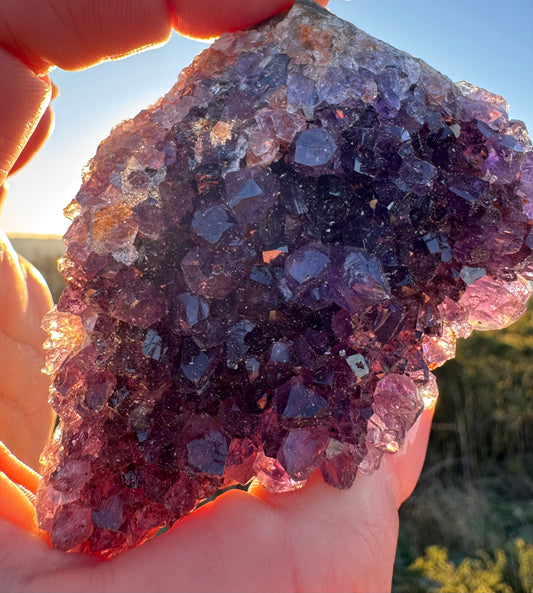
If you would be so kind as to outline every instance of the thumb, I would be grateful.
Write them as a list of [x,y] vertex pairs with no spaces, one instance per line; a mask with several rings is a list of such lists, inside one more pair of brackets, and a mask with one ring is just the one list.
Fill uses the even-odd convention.
[[398,508],[412,493],[420,477],[426,454],[434,411],[434,407],[424,410],[413,426],[408,432],[402,448],[399,452],[393,455],[386,455],[383,461],[387,469],[391,486]]

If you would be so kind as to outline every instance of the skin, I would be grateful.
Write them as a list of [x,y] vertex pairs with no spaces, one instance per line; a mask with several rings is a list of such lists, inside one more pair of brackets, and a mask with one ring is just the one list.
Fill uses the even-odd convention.
[[[38,468],[38,455],[50,432],[53,418],[47,406],[47,379],[39,372],[42,365],[40,318],[51,306],[51,297],[42,277],[14,252],[5,235],[0,235],[0,438],[7,444],[0,447],[0,591],[354,591],[383,592],[390,589],[398,529],[398,507],[413,491],[423,464],[433,411],[426,410],[409,432],[401,453],[387,457],[371,476],[358,476],[352,489],[341,491],[327,486],[317,472],[300,491],[272,495],[255,483],[248,493],[232,490],[186,517],[165,534],[110,561],[103,562],[87,556],[70,555],[51,549],[46,535],[37,528],[33,499],[40,476],[28,466]],[[206,38],[254,24],[291,4],[285,0],[118,0],[3,0],[0,26],[0,188],[9,174],[25,164],[47,138],[52,120],[50,101],[54,91],[47,74],[54,65],[74,71],[166,41],[174,29],[186,35]]]

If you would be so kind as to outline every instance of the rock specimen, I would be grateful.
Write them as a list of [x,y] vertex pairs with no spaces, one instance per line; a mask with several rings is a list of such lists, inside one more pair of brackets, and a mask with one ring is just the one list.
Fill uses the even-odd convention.
[[38,497],[38,519],[58,549],[89,552],[109,557],[138,544],[187,513],[221,487],[255,477],[274,492],[297,488],[318,468],[331,486],[348,489],[357,473],[375,470],[384,452],[396,452],[425,403],[433,401],[438,391],[430,370],[454,356],[455,338],[468,336],[472,329],[492,329],[512,323],[523,312],[532,275],[533,151],[523,123],[509,120],[504,99],[465,83],[454,84],[426,64],[370,36],[305,0],[286,13],[247,31],[223,36],[182,73],[175,87],[154,106],[115,128],[90,164],[77,197],[66,210],[73,223],[65,237],[67,253],[61,265],[68,287],[46,322],[49,372],[54,376],[50,401],[60,417],[59,427],[45,451],[46,467]]

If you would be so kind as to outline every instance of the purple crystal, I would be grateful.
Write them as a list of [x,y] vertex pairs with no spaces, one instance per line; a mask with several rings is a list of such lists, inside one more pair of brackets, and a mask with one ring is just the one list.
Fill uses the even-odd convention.
[[200,350],[200,346],[195,342],[190,340],[183,344],[181,352],[181,363],[180,367],[186,378],[193,382],[198,383],[204,376],[212,359],[204,350]]
[[188,456],[188,463],[195,468],[208,475],[222,476],[224,471],[225,464],[228,451],[226,440],[219,431],[213,430],[201,438],[194,439],[188,442],[187,446]]
[[299,285],[309,280],[317,277],[320,273],[324,271],[329,262],[329,258],[322,252],[309,246],[295,253],[287,260],[286,269],[287,272]]
[[[290,385],[286,404],[281,414],[287,418],[311,418],[325,409],[327,405],[327,401],[317,393],[301,384],[296,383]],[[279,393],[282,388],[280,388]]]
[[167,96],[129,122],[119,125],[99,148],[69,213],[73,223],[66,235],[67,253],[60,265],[69,287],[44,323],[49,334],[47,366],[53,377],[51,403],[60,416],[59,429],[45,450],[46,465],[37,503],[39,520],[57,548],[109,557],[140,543],[189,512],[219,488],[255,478],[276,493],[297,488],[318,468],[329,485],[348,489],[358,473],[376,470],[384,453],[396,451],[424,405],[432,405],[438,393],[432,369],[454,356],[456,337],[467,337],[473,329],[495,329],[515,321],[524,309],[533,276],[533,150],[522,123],[509,120],[504,99],[466,83],[455,84],[428,65],[369,36],[306,0],[300,0],[290,11],[249,30],[222,36],[187,69]]
[[371,255],[360,250],[347,250],[346,255],[342,257],[339,272],[339,280],[337,286],[338,295],[335,300],[338,305],[353,314],[364,310],[371,306],[390,299],[391,295],[388,283],[381,270],[378,260]]
[[199,211],[195,212],[191,226],[196,232],[196,233],[207,241],[214,244],[218,242],[227,229],[231,228],[232,224],[229,220],[228,214],[222,206],[216,205],[204,211]]
[[315,167],[327,164],[330,160],[336,149],[336,145],[334,140],[328,132],[322,128],[310,128],[301,132],[297,138],[295,144],[295,154],[294,159],[295,163],[311,167]]
[[185,319],[191,327],[204,320],[207,319],[209,312],[209,306],[208,302],[197,295],[192,293],[184,293],[179,295],[178,299],[182,302],[185,309],[184,315],[179,317],[181,319]]
[[287,472],[291,479],[299,481],[307,479],[321,463],[325,456],[325,450],[327,445],[328,437],[326,433],[318,433],[309,429],[296,429],[290,431],[283,442],[278,457],[280,462]]
[[104,501],[99,510],[93,510],[92,515],[92,519],[95,525],[100,528],[115,531],[119,530],[124,518],[122,505],[118,496],[114,495]]

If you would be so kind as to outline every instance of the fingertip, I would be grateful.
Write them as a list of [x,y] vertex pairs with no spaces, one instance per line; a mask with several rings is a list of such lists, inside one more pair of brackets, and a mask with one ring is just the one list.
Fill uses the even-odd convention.
[[0,47],[0,87],[2,91],[0,95],[0,112],[2,116],[0,123],[0,137],[2,141],[0,145],[0,185],[5,182],[5,179],[31,136],[49,103],[52,92],[50,80],[46,77],[37,76],[21,61]]
[[293,4],[294,0],[271,0],[267,2],[263,0],[248,0],[247,2],[237,3],[232,0],[168,0],[172,11],[175,16],[175,27],[178,32],[187,36],[200,39],[208,39],[218,36],[224,32],[230,32],[250,27],[270,17],[279,12],[287,9]]
[[40,325],[42,317],[53,307],[53,299],[50,290],[44,277],[40,271],[22,256],[18,255],[19,263],[21,267],[23,275],[25,279],[28,293],[28,298],[30,305],[30,309],[26,314],[33,315],[34,319],[35,325]]
[[27,531],[36,534],[40,531],[38,527],[35,507],[32,503],[29,498],[19,486],[10,479],[7,475],[0,471],[0,517]]
[[25,312],[28,301],[27,288],[23,278],[22,270],[19,259],[9,239],[1,227],[0,229],[0,276],[3,280],[0,284],[0,311],[9,311],[9,316],[2,316],[0,319],[0,325],[4,324],[11,328],[13,322],[17,323],[21,316]]
[[0,472],[9,479],[17,484],[19,484],[35,495],[40,482],[40,478],[39,474],[15,457],[2,441],[0,441]]
[[[52,307],[52,300],[50,292],[42,275],[26,260],[17,254],[4,231],[0,229],[0,276],[3,280],[0,284],[0,311],[4,311],[4,315],[0,316],[0,327],[10,336],[33,347],[37,351],[41,351],[44,337],[40,329],[41,317]],[[9,310],[9,315],[5,314]]]
[[17,159],[9,172],[10,176],[26,165],[41,148],[53,132],[55,119],[53,110],[51,106],[48,106],[28,141],[20,153]]

